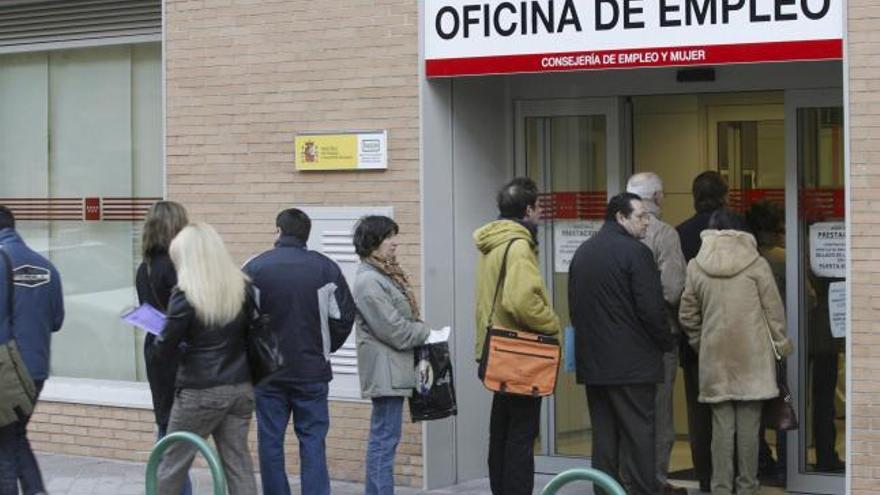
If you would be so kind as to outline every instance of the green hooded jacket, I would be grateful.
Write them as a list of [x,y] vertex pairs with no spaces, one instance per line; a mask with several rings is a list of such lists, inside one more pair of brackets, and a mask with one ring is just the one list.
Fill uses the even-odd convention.
[[476,318],[475,357],[478,362],[481,358],[488,320],[505,250],[510,241],[514,241],[510,248],[507,261],[507,274],[495,308],[494,324],[502,327],[551,335],[559,334],[560,322],[552,307],[538,267],[537,246],[529,230],[515,221],[507,220],[492,221],[474,232],[474,239],[480,254],[478,262],[476,284]]

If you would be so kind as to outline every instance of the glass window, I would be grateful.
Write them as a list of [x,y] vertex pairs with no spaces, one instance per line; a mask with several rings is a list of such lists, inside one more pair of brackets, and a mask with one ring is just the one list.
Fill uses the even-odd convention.
[[845,277],[846,261],[845,242],[843,109],[839,107],[799,109],[797,115],[800,241],[803,255],[799,290],[801,318],[801,354],[806,361],[801,373],[801,397],[805,398],[802,433],[804,439],[800,466],[802,471],[843,474],[846,424],[845,389],[845,333],[846,311]]
[[[552,292],[553,306],[565,326],[569,326],[568,285],[568,262],[586,233],[596,231],[601,225],[606,203],[607,125],[605,115],[585,115],[526,118],[526,164],[529,175],[543,186],[542,207],[549,220],[540,226],[539,236],[547,241],[542,255],[545,262],[545,273],[553,273],[548,283]],[[591,450],[591,431],[584,388],[577,384],[574,371],[565,368],[560,371],[552,408],[552,455],[587,457]],[[567,331],[562,338],[570,338],[574,333]]]
[[[28,243],[49,258],[59,269],[63,282],[67,315],[63,329],[53,339],[52,374],[61,376],[125,380],[144,380],[141,334],[118,320],[122,309],[135,303],[134,270],[139,262],[140,217],[145,205],[163,195],[161,73],[161,49],[159,44],[143,44],[0,56],[0,137],[0,203],[9,203],[20,219],[18,229]],[[104,211],[101,220],[84,220],[85,198],[95,198]]]

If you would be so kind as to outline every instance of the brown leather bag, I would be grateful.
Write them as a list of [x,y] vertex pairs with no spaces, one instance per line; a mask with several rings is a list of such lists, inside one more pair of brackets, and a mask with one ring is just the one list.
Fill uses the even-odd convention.
[[791,394],[787,383],[785,367],[782,360],[782,356],[778,352],[769,330],[769,325],[767,325],[771,348],[775,358],[776,380],[779,391],[779,395],[777,397],[764,401],[762,409],[761,425],[766,428],[786,431],[797,430],[799,425]]
[[785,369],[781,360],[776,360],[776,375],[777,385],[779,389],[779,395],[775,398],[767,400],[763,403],[761,422],[762,426],[766,428],[786,431],[797,430],[799,425],[791,394],[787,384]]
[[506,394],[539,397],[552,395],[555,389],[560,361],[560,349],[558,339],[530,331],[504,328],[493,324],[495,306],[506,276],[508,255],[512,241],[506,247],[488,321],[488,325],[479,368],[479,376],[486,388],[492,391]]

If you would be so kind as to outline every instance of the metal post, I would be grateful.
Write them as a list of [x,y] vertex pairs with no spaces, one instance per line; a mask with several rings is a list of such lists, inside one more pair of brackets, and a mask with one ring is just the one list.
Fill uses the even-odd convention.
[[559,474],[550,481],[541,492],[541,495],[555,495],[559,489],[563,486],[576,481],[591,481],[597,486],[601,487],[609,495],[626,495],[626,493],[619,483],[610,476],[599,470],[591,468],[581,468],[577,469],[572,469]]
[[179,441],[187,441],[194,444],[208,462],[212,474],[214,495],[227,495],[227,486],[224,471],[216,453],[203,438],[191,432],[180,431],[165,435],[155,446],[148,460],[146,471],[145,491],[146,495],[157,495],[157,469],[163,453],[172,444]]

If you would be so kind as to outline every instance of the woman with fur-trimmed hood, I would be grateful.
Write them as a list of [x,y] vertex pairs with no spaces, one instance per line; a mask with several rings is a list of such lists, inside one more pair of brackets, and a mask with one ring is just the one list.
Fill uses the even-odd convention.
[[792,344],[785,334],[785,316],[783,304],[769,263],[759,255],[754,237],[745,230],[744,222],[735,214],[726,210],[718,210],[711,217],[708,230],[701,233],[702,243],[698,256],[688,264],[686,283],[679,311],[679,320],[692,346],[699,355],[699,402],[711,404],[713,416],[712,452],[713,468],[711,485],[713,494],[729,494],[733,492],[733,465],[734,437],[737,442],[739,474],[736,480],[736,492],[740,495],[758,494],[759,485],[757,478],[758,435],[763,401],[778,396],[775,361],[776,355],[785,356],[792,352]]

